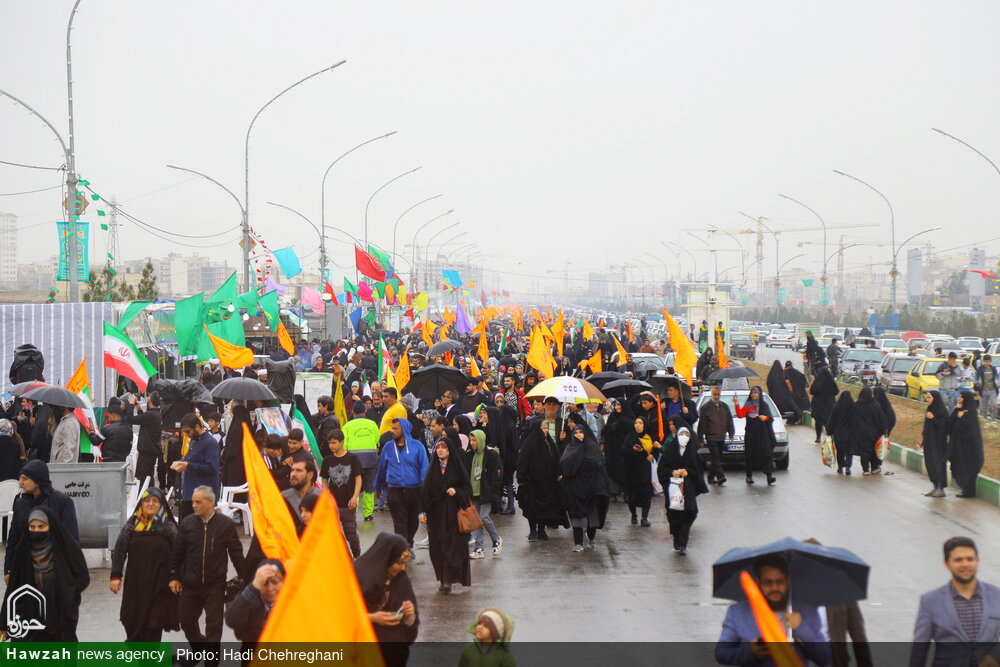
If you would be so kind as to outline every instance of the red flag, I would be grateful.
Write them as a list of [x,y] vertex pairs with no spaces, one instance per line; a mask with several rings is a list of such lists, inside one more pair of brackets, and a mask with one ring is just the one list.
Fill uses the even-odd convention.
[[324,292],[330,296],[330,304],[335,305],[339,305],[339,300],[338,302],[337,296],[331,284],[327,281],[324,285]]
[[384,282],[386,279],[386,275],[374,258],[366,252],[357,246],[355,246],[356,269],[363,275],[377,282]]

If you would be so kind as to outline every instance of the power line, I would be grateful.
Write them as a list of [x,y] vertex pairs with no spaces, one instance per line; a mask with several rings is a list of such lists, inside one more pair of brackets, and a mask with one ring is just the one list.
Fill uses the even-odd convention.
[[56,167],[49,167],[25,164],[1,160],[0,159],[0,164],[12,166],[25,168],[43,170],[62,171],[66,170],[64,166]]
[[[85,186],[86,189],[99,197],[99,200],[103,202],[127,219],[138,225],[166,234],[183,238],[199,239],[217,237],[240,228],[240,224],[217,233],[202,235],[191,235],[174,232],[160,228],[145,222],[133,216],[121,209],[121,207],[109,201],[102,196],[98,194],[89,186]],[[207,246],[211,248],[217,246]]]
[[62,188],[62,184],[54,186],[28,191],[8,193],[0,193],[0,196],[13,196],[30,194],[58,189]]

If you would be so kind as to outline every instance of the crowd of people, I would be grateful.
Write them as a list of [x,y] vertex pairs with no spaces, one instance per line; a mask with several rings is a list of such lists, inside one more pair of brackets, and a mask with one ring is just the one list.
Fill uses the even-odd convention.
[[[686,556],[698,510],[698,497],[727,482],[720,455],[734,436],[734,416],[745,419],[746,483],[761,471],[769,487],[775,484],[773,413],[761,387],[751,387],[747,400],[732,411],[715,385],[699,409],[679,381],[659,393],[643,391],[602,402],[571,403],[531,391],[546,376],[526,363],[529,341],[525,331],[490,335],[486,356],[477,365],[475,337],[460,337],[457,348],[438,356],[418,334],[386,334],[382,363],[420,368],[441,362],[460,371],[463,382],[436,395],[416,395],[378,376],[380,350],[371,338],[300,344],[294,356],[282,353],[246,369],[221,368],[215,359],[203,366],[199,379],[208,388],[229,377],[249,377],[268,384],[277,400],[219,402],[212,411],[186,413],[176,433],[164,428],[158,391],[108,402],[100,455],[104,461],[134,460],[134,474],[151,482],[122,529],[113,552],[109,589],[122,597],[120,618],[129,641],[159,641],[164,631],[181,629],[192,646],[217,647],[224,623],[247,645],[256,641],[283,583],[284,563],[265,557],[255,537],[245,552],[233,520],[215,509],[223,488],[246,484],[242,428],[247,427],[299,530],[306,529],[321,493],[332,493],[373,626],[390,664],[402,664],[419,630],[419,611],[405,568],[426,545],[441,595],[472,584],[472,561],[503,553],[504,540],[490,516],[522,513],[528,542],[547,541],[553,529],[570,529],[573,553],[595,548],[612,503],[626,505],[634,527],[651,527],[653,500],[663,503],[675,554]],[[27,639],[75,639],[81,594],[90,582],[79,548],[73,501],[52,487],[46,463],[83,456],[63,453],[80,427],[72,412],[16,401],[0,424],[0,437],[16,442],[21,495],[15,504],[4,568],[9,593],[19,581],[39,581],[60,619]],[[857,402],[838,388],[828,367],[820,364],[809,390],[818,441],[824,432],[836,441],[839,473],[850,474],[853,456],[860,456],[865,474],[881,472],[877,442],[892,432],[895,416],[884,392],[863,390]],[[978,431],[974,393],[961,393],[949,414],[943,395],[930,393],[923,445],[937,496],[948,457],[967,497],[974,495],[975,463],[949,441],[965,443]],[[633,353],[667,348],[629,326],[601,329],[588,341],[578,330],[566,336],[554,373],[587,377],[596,371],[589,361],[598,356],[604,369],[634,373]],[[482,664],[480,657],[493,651],[505,665],[514,621],[499,609],[485,608],[477,617],[462,664]],[[311,405],[295,389],[295,374],[302,369],[330,372],[330,390]],[[363,553],[356,525],[388,510],[393,527]],[[745,649],[759,660],[759,651],[724,634],[718,659],[744,665]],[[793,397],[806,392],[796,375],[778,367],[779,382]],[[755,573],[762,585],[781,576],[781,563],[763,563]],[[705,343],[695,371],[718,368],[717,358]],[[306,419],[316,447],[292,419],[294,411]],[[279,408],[284,436],[267,422]],[[43,547],[55,566],[39,572]],[[823,653],[809,656],[818,664],[828,664]],[[134,453],[131,442],[132,426],[139,426]],[[709,453],[706,466],[697,452],[704,446]],[[239,578],[227,579],[230,563]],[[422,525],[427,538],[416,539]]]

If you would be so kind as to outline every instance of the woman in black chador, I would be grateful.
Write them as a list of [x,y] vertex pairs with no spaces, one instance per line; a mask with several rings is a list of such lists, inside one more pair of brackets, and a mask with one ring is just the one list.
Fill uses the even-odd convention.
[[940,392],[935,390],[925,394],[925,400],[927,404],[924,421],[922,446],[924,454],[924,460],[928,475],[933,485],[932,490],[924,495],[931,497],[946,497],[945,488],[947,484],[948,439],[949,413]]
[[753,470],[760,470],[764,472],[769,486],[774,485],[776,481],[773,475],[774,467],[773,453],[776,443],[773,428],[773,416],[759,386],[753,386],[745,404],[738,408],[738,416],[745,417],[745,464],[747,484],[755,484],[752,476]]
[[860,457],[864,475],[881,473],[881,462],[876,456],[875,448],[878,441],[886,433],[886,418],[883,410],[875,400],[871,387],[865,387],[861,391],[850,416],[851,424],[851,452]]
[[406,571],[411,555],[406,539],[396,534],[383,532],[378,535],[374,543],[354,563],[358,582],[374,632],[387,667],[407,664],[409,647],[416,639],[419,628],[419,618],[414,591]]
[[559,469],[562,500],[570,519],[574,536],[574,552],[584,551],[583,536],[586,531],[591,550],[596,548],[596,531],[604,526],[609,502],[610,486],[604,457],[594,436],[585,424],[575,424],[572,428],[565,450],[559,462]]
[[458,510],[469,505],[472,498],[472,490],[470,478],[463,464],[461,451],[451,445],[449,440],[443,438],[435,444],[434,453],[421,489],[422,512],[419,520],[427,526],[430,555],[436,578],[440,583],[439,591],[450,594],[452,583],[471,587],[471,573],[468,542],[469,534],[460,532],[458,522]]
[[977,478],[984,464],[984,454],[983,441],[978,412],[978,399],[972,391],[961,391],[957,400],[955,410],[950,419],[949,444],[952,474],[962,491],[957,497],[961,498],[976,498]]

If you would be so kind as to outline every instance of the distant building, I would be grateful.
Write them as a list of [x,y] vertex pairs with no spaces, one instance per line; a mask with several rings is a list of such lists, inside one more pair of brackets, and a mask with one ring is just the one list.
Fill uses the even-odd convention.
[[923,285],[923,250],[920,248],[910,248],[907,253],[906,276],[907,293],[908,301],[912,303],[917,303],[924,292]]
[[604,273],[589,272],[588,291],[591,297],[606,298],[610,295],[608,275]]
[[9,288],[14,286],[18,278],[17,257],[17,216],[13,214],[0,212],[0,286]]

